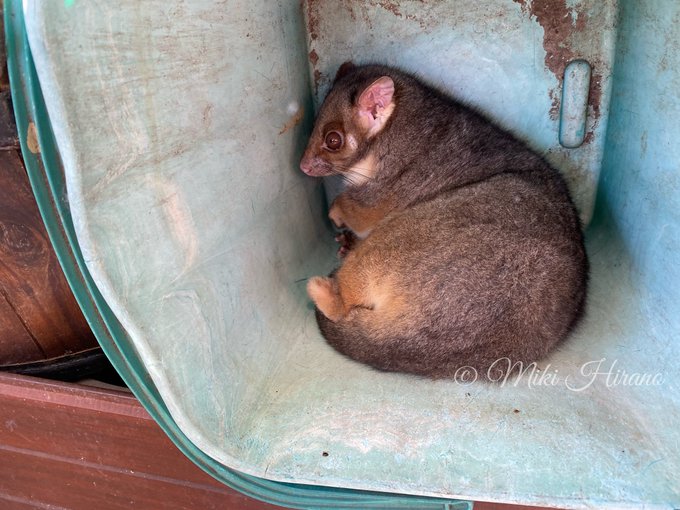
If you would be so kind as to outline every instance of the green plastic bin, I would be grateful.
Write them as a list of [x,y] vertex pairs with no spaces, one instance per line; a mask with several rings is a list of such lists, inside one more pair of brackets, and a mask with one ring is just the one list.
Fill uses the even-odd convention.
[[[17,124],[34,192],[65,273],[102,347],[135,394],[178,446],[201,467],[234,488],[267,501],[300,508],[469,508],[468,499],[576,508],[680,508],[679,365],[679,169],[680,6],[674,2],[595,1],[305,1],[51,1],[5,2],[8,59]],[[349,59],[358,63],[377,61],[412,69],[477,107],[530,142],[566,174],[585,224],[592,271],[587,316],[572,338],[518,382],[465,384],[377,372],[337,355],[319,336],[304,288],[306,278],[329,271],[336,262],[322,185],[296,168],[317,107],[340,63]],[[570,136],[567,105],[577,101],[579,90],[564,68],[582,60],[589,64],[587,119]],[[328,197],[337,192],[337,182],[328,181]]]

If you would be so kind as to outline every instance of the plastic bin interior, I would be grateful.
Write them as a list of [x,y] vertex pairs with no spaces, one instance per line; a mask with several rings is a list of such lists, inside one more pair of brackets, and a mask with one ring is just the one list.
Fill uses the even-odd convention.
[[[25,1],[26,29],[66,177],[70,211],[87,269],[125,333],[113,338],[122,352],[134,350],[169,412],[197,454],[247,474],[279,481],[415,494],[573,507],[680,507],[680,410],[679,383],[680,183],[678,176],[680,117],[680,5],[673,2],[563,2],[461,1],[344,2],[196,1],[47,2]],[[319,337],[304,287],[306,277],[326,272],[336,264],[320,186],[296,168],[318,102],[337,66],[348,58],[358,62],[378,61],[410,68],[473,103],[544,151],[568,178],[585,221],[595,215],[587,233],[592,272],[588,313],[576,335],[515,385],[462,384],[375,372],[338,355]],[[593,68],[586,141],[577,149],[562,149],[557,138],[563,64],[578,57],[588,60]]]

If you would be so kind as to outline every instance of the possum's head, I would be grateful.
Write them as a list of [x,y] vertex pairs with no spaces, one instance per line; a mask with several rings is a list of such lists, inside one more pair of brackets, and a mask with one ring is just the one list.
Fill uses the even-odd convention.
[[349,182],[357,184],[373,177],[371,172],[375,172],[375,160],[370,152],[371,141],[384,129],[395,107],[394,96],[395,88],[393,79],[385,75],[376,74],[377,67],[357,67],[350,63],[345,63],[339,69],[333,86],[319,112],[308,144],[300,164],[302,171],[311,176],[323,176],[337,174],[343,174]]

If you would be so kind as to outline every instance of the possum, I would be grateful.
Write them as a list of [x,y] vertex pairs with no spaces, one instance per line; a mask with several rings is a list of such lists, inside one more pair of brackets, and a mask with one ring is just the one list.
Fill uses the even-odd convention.
[[405,71],[379,65],[356,66],[348,62],[339,69],[333,86],[321,107],[299,167],[309,176],[343,175],[348,185],[330,206],[329,218],[344,233],[340,235],[342,263],[331,275],[310,278],[306,289],[315,306],[319,329],[329,344],[348,357],[381,370],[409,373],[434,378],[452,378],[462,366],[489,380],[498,380],[500,370],[541,360],[566,338],[584,313],[589,267],[579,218],[562,175],[526,144],[479,113]]

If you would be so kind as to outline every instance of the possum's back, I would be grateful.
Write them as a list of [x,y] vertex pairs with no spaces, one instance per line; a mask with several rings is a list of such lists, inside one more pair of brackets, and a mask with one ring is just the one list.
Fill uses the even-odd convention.
[[[374,359],[366,361],[380,368],[446,376],[459,367],[461,357],[477,370],[484,371],[497,359],[507,357],[516,363],[540,359],[565,336],[582,313],[585,296],[586,257],[581,245],[573,242],[574,236],[580,236],[579,224],[568,197],[551,190],[551,181],[543,175],[533,182],[529,177],[509,173],[454,190],[387,217],[348,258],[360,258],[367,286],[380,286],[391,294],[370,310],[358,310],[350,320],[356,322],[357,328],[344,328],[343,334],[353,338],[329,340],[338,347],[352,343],[352,351],[362,350]],[[394,345],[394,356],[385,356]],[[358,267],[348,260],[350,269]]]

